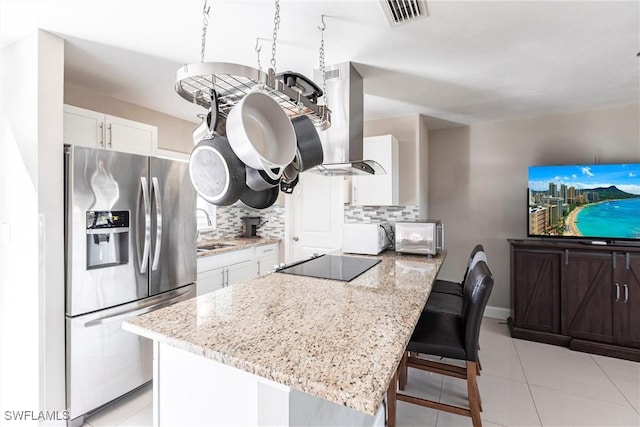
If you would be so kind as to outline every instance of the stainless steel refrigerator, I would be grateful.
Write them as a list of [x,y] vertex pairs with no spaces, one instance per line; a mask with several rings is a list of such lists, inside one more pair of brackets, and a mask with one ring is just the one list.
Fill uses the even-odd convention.
[[122,320],[195,296],[196,266],[196,194],[188,175],[188,163],[170,160],[75,146],[65,146],[65,228],[66,358],[67,408],[70,412],[71,425],[82,424],[85,415],[151,380],[152,376],[152,348],[151,341],[121,329]]

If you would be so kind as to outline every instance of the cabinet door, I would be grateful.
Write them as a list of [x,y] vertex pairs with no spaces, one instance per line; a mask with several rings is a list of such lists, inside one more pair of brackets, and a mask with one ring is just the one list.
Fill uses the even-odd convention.
[[398,196],[399,192],[398,177],[398,146],[397,141],[392,135],[386,135],[382,136],[364,138],[363,155],[364,160],[375,160],[384,168],[386,173],[383,175],[372,175],[354,176],[352,180],[353,200],[353,205],[382,206],[391,206],[398,205]]
[[[615,287],[613,283],[613,274],[615,255],[610,252],[587,252],[569,251],[563,268],[562,283],[562,333],[571,337],[600,342],[611,343],[615,341],[613,321],[614,299]],[[615,267],[623,269],[625,264],[618,262]]]
[[64,105],[63,110],[63,142],[66,144],[82,146],[92,148],[104,148],[104,127],[105,115],[101,113],[96,112],[68,105]]
[[640,255],[636,255],[628,254],[628,269],[627,266],[627,260],[625,257],[625,270],[619,269],[624,272],[622,280],[616,281],[621,287],[620,301],[616,305],[616,318],[615,327],[617,334],[620,338],[620,344],[630,347],[640,348]]
[[106,142],[107,148],[122,152],[143,155],[151,155],[153,150],[157,143],[157,127],[125,119],[107,115],[106,118]]
[[254,277],[254,272],[253,265],[251,261],[245,261],[240,263],[234,264],[227,267],[227,271],[226,286],[245,281],[249,280]]
[[274,270],[274,266],[278,264],[279,256],[278,244],[271,245],[256,247],[255,271],[255,275],[258,276],[265,274],[270,271]]
[[197,279],[196,290],[198,296],[221,289],[223,288],[226,277],[225,276],[225,268],[218,268],[199,273],[198,272]]
[[552,333],[560,333],[560,267],[562,252],[549,252],[514,250],[513,255],[513,267],[512,286],[514,310],[513,315],[514,324],[518,327]]

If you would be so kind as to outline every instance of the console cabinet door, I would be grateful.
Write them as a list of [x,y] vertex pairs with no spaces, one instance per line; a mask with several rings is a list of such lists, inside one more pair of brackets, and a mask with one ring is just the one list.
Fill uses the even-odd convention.
[[628,267],[626,269],[627,259],[624,260],[624,270],[619,270],[624,272],[622,279],[618,282],[621,287],[620,301],[616,305],[616,328],[622,345],[630,347],[640,348],[640,255],[628,254]]
[[[590,252],[568,251],[563,267],[562,280],[562,333],[575,338],[606,343],[615,343],[614,316],[614,309],[615,285],[613,281],[614,259],[615,255],[610,252]],[[617,262],[616,268],[624,269],[624,263]]]
[[513,299],[514,306],[513,319],[517,327],[553,333],[560,333],[561,320],[560,313],[560,267],[562,252],[557,251],[547,252],[532,250],[514,250],[512,272],[514,298]]

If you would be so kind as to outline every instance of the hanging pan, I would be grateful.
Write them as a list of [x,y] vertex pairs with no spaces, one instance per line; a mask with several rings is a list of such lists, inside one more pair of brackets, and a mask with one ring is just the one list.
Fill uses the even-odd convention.
[[250,209],[259,210],[268,208],[274,204],[278,198],[279,194],[279,189],[277,186],[263,191],[255,191],[249,188],[247,188],[240,197],[239,204]]

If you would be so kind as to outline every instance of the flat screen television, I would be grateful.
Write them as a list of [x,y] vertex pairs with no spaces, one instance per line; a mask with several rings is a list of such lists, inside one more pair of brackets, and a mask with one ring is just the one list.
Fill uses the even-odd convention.
[[612,241],[621,240],[640,240],[640,163],[630,164],[571,165],[553,166],[533,166],[528,168],[528,237],[563,237],[590,240]]

